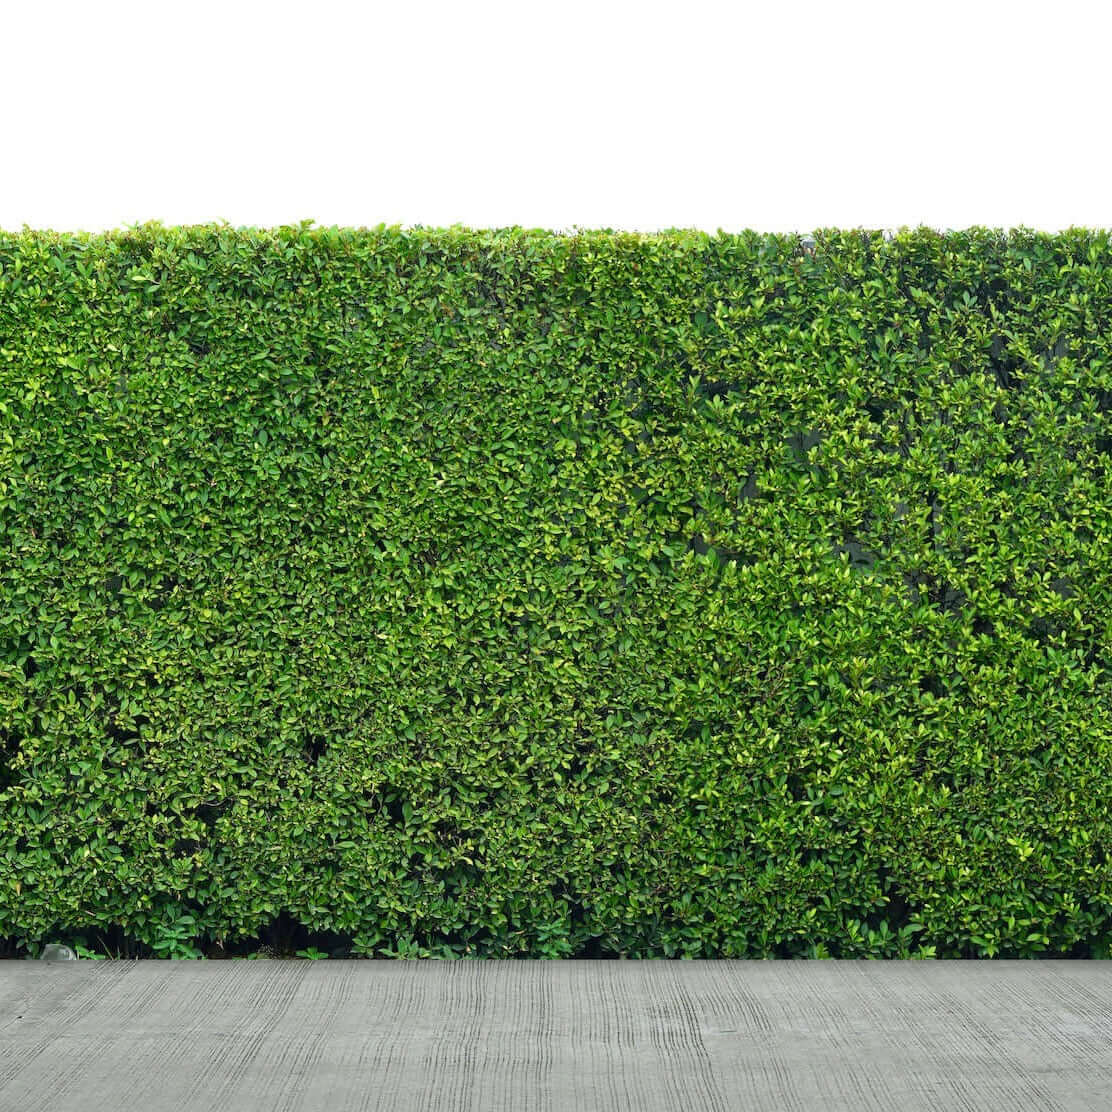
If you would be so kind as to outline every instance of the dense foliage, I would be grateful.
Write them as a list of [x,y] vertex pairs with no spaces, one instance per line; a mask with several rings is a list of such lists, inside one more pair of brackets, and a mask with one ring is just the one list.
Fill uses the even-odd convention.
[[110,930],[157,955],[256,935],[278,919],[371,956],[1020,956],[1104,953],[1112,931],[1112,243],[1104,232],[824,232],[799,236],[311,228],[145,227],[106,234],[0,233],[0,933],[13,949]]

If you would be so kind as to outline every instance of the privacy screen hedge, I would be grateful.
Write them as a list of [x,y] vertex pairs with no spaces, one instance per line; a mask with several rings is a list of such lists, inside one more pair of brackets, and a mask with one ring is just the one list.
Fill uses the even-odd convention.
[[101,235],[0,233],[0,930],[14,953],[45,939],[112,929],[154,952],[258,935],[279,917],[369,955],[961,957],[1101,954],[1112,930],[1112,245],[1106,233],[820,231],[811,244],[793,236],[311,228],[147,227]]

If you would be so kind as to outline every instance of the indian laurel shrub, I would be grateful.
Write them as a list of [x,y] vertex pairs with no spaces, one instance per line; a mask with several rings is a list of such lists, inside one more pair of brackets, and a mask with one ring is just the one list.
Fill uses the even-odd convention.
[[369,955],[715,957],[1019,957],[1104,954],[1112,929],[1112,248],[1107,232],[818,230],[811,241],[781,235],[318,228],[308,224],[266,230],[148,225],[104,234],[0,233],[0,936],[32,945],[67,931],[116,931],[155,952],[253,935],[281,916]]

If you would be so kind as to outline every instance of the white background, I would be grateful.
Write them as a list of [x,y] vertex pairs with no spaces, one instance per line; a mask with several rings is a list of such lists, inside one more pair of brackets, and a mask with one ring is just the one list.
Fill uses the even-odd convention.
[[312,219],[322,224],[655,228],[806,231],[821,227],[1108,227],[1112,222],[1109,16],[1102,3],[888,2],[577,2],[342,3],[320,0],[291,6],[200,0],[84,3],[2,0],[0,16],[0,226],[96,230],[150,220],[268,225]]

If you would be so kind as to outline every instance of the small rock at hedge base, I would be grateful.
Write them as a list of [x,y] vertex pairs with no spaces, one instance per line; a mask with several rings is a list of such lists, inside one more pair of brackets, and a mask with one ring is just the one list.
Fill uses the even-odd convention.
[[76,954],[67,946],[59,944],[46,944],[38,960],[49,961],[65,961],[78,960]]

